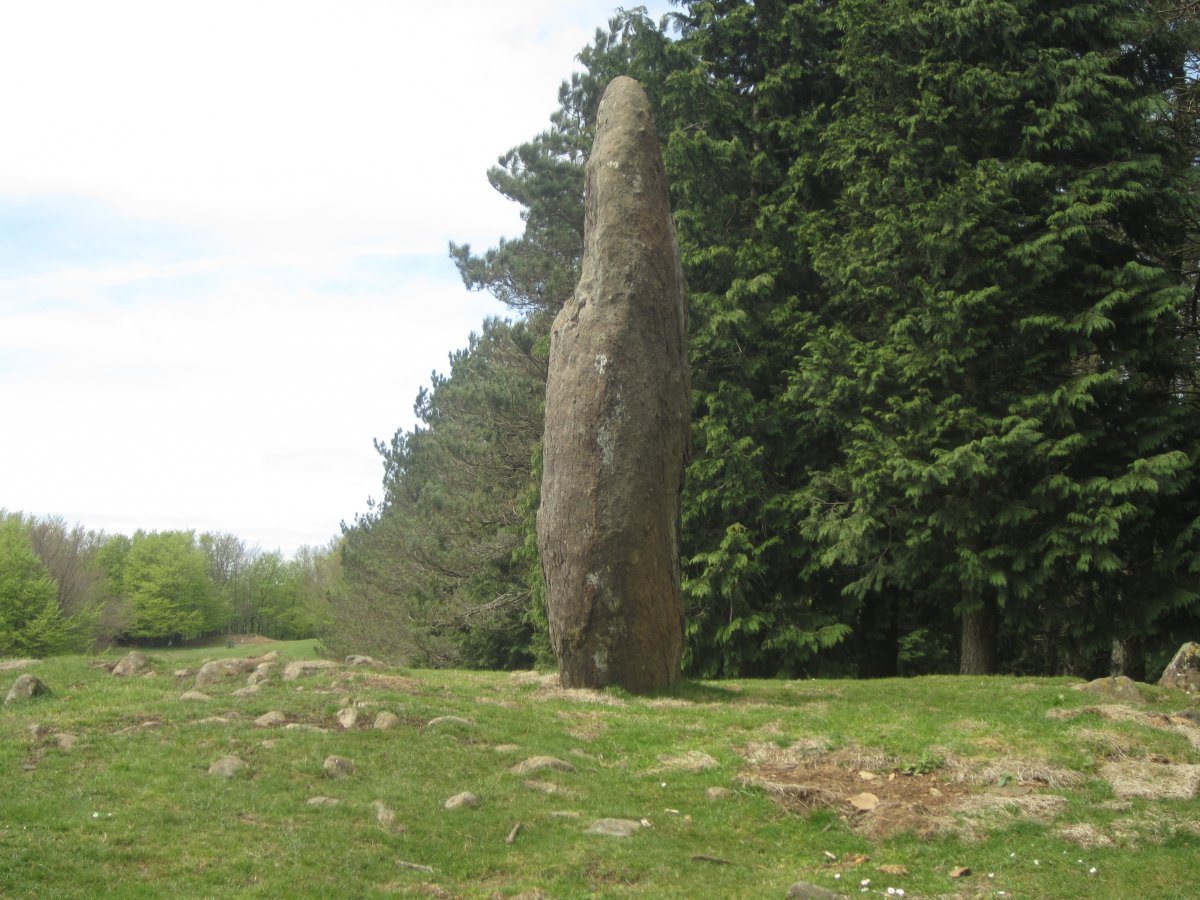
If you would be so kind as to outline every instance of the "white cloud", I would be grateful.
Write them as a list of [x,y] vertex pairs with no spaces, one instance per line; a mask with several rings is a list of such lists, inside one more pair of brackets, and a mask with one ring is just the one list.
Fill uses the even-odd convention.
[[40,0],[0,5],[0,322],[0,505],[127,533],[139,527],[229,530],[268,548],[323,542],[380,490],[381,466],[371,441],[412,425],[415,392],[499,303],[465,291],[445,254],[450,238],[483,247],[521,228],[516,208],[491,191],[485,172],[503,151],[543,130],[576,55],[613,8],[596,0],[190,0]]

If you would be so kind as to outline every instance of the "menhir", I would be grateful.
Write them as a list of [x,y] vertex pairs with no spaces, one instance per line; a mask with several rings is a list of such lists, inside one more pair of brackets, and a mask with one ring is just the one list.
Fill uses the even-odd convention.
[[539,547],[546,583],[550,633],[565,687],[597,687],[613,683],[639,693],[670,685],[679,680],[683,633],[679,562],[680,492],[690,417],[686,295],[662,159],[645,92],[634,79],[619,76],[607,87],[599,107],[596,137],[586,172],[585,244],[581,279],[574,294],[553,323],[546,402],[543,475],[538,524]]

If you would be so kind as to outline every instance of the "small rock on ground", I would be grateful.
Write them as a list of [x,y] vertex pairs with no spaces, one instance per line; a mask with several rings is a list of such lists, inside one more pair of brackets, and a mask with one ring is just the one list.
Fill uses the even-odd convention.
[[118,677],[127,677],[141,674],[150,667],[149,659],[144,653],[135,650],[130,652],[112,668],[111,675]]
[[452,810],[464,808],[475,808],[479,805],[479,801],[476,795],[468,791],[460,793],[446,800],[443,807],[448,810]]
[[255,695],[261,691],[261,684],[254,684],[252,685],[248,685],[233,691],[232,696],[242,698]]
[[227,778],[234,778],[238,773],[247,768],[247,763],[239,758],[234,756],[225,756],[212,763],[208,770],[209,774],[218,775]]
[[631,836],[643,827],[642,823],[638,820],[615,818],[603,818],[593,822],[587,829],[587,833],[614,837],[626,838]]
[[392,713],[387,711],[383,711],[378,714],[374,720],[373,727],[376,730],[388,730],[395,727],[401,723],[399,717]]
[[396,817],[395,812],[388,807],[380,800],[376,800],[372,802],[375,810],[377,822],[386,828],[394,824]]
[[277,727],[286,723],[287,719],[285,714],[279,711],[273,710],[261,715],[254,720],[255,726],[262,728]]
[[322,796],[316,796],[308,799],[306,802],[308,806],[317,807],[332,807],[337,805],[341,802],[340,799]]
[[194,690],[183,692],[178,699],[185,701],[195,701],[204,702],[212,700],[210,696],[202,692]]
[[329,660],[305,660],[288,663],[281,678],[285,681],[290,681],[338,668],[338,664]]
[[10,689],[4,701],[5,705],[29,699],[50,692],[45,683],[35,676],[26,673],[19,676]]
[[549,769],[566,772],[573,772],[577,769],[571,764],[563,760],[548,756],[535,756],[522,761],[513,766],[510,770],[513,774],[523,775],[542,770]]
[[339,723],[343,729],[352,729],[357,725],[359,714],[358,710],[353,707],[350,707],[339,710],[336,716]]
[[1145,701],[1134,680],[1124,676],[1099,678],[1083,684],[1073,685],[1071,689],[1119,701],[1140,703]]
[[845,895],[823,887],[802,882],[796,882],[789,887],[787,896],[788,900],[833,900],[844,897]]
[[323,764],[323,768],[325,772],[329,777],[337,779],[344,778],[354,773],[355,769],[355,765],[353,761],[343,757],[333,755],[326,758]]

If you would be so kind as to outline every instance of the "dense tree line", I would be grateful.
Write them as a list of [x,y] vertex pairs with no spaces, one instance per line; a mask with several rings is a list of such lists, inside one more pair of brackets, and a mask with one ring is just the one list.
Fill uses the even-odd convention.
[[187,531],[137,532],[131,537],[87,530],[55,518],[42,519],[0,511],[0,655],[40,656],[81,651],[114,643],[170,643],[229,633],[256,633],[279,639],[313,637],[328,624],[330,600],[341,590],[340,556],[335,542],[324,548],[303,547],[288,561],[278,552],[264,553],[232,535]]
[[436,665],[523,665],[544,647],[538,564],[531,542],[547,323],[575,285],[582,243],[582,174],[600,91],[618,73],[639,78],[655,106],[690,295],[694,423],[682,522],[689,672],[701,675],[1119,670],[1138,675],[1197,624],[1200,594],[1200,349],[1197,176],[1200,159],[1196,4],[1175,0],[916,2],[912,0],[691,0],[663,24],[636,10],[619,15],[579,57],[584,70],[563,86],[550,129],[501,158],[491,183],[524,208],[525,233],[481,254],[451,246],[467,286],[491,291],[521,316],[515,323],[491,322],[417,403],[422,426],[384,446],[385,498],[346,534],[347,620],[370,619],[375,647]]

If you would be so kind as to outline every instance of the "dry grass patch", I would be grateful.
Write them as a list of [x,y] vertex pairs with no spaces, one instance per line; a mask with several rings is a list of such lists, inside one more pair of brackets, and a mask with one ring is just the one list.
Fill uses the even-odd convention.
[[1152,759],[1124,759],[1105,763],[1100,769],[1100,774],[1111,786],[1118,797],[1129,799],[1153,799],[1191,800],[1200,795],[1200,765],[1173,764]]

